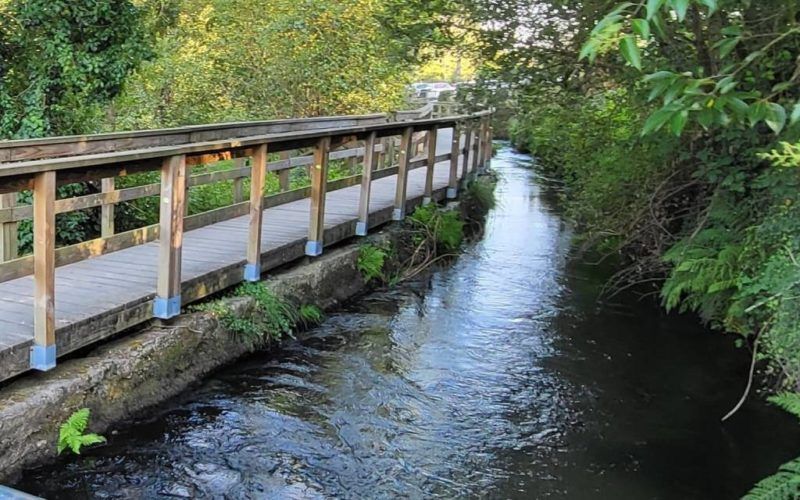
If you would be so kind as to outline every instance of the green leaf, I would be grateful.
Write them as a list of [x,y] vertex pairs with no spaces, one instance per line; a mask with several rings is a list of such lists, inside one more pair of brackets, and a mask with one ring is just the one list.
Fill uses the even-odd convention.
[[670,120],[670,127],[673,134],[677,136],[680,136],[687,122],[688,118],[688,110],[683,109],[679,112],[675,113]]
[[704,5],[708,8],[708,14],[711,15],[716,11],[718,7],[717,2],[716,0],[699,0],[700,3]]
[[664,107],[653,113],[646,121],[641,134],[646,135],[659,130],[671,119],[676,110],[670,107]]
[[729,75],[721,79],[716,85],[716,89],[722,94],[726,94],[735,88],[738,83],[734,80],[733,76]]
[[657,80],[661,80],[675,76],[674,72],[664,70],[653,73],[644,76],[643,80],[647,82]]
[[686,16],[690,0],[670,0],[670,3],[673,9],[676,13],[679,22],[683,22]]
[[775,134],[779,134],[784,128],[786,121],[786,112],[783,106],[777,103],[769,103],[768,106],[765,121],[768,126],[772,129]]
[[665,28],[663,19],[662,19],[661,15],[656,14],[650,20],[652,29],[657,36],[664,40],[668,40],[668,36]]
[[582,47],[579,56],[579,60],[583,60],[585,58],[589,58],[591,59],[596,52],[597,48],[597,42],[594,38],[590,38]]
[[650,29],[649,22],[644,19],[637,18],[632,20],[632,27],[635,33],[637,33],[642,39],[647,40],[650,38]]
[[704,108],[698,113],[697,118],[698,123],[706,130],[714,123],[715,115],[715,111],[711,108]]
[[718,49],[720,53],[720,57],[724,58],[730,54],[734,49],[740,41],[740,37],[733,37],[731,38],[725,38],[721,40],[714,44],[714,48]]
[[765,118],[767,114],[767,106],[763,101],[759,101],[749,106],[748,115],[747,117],[751,127],[755,126],[757,123]]
[[799,121],[800,121],[800,101],[798,101],[795,105],[791,114],[789,120],[790,125],[793,125]]
[[665,0],[648,0],[646,6],[646,17],[648,20],[652,19],[659,10],[663,5]]
[[637,47],[635,37],[629,35],[622,38],[620,45],[620,50],[626,61],[636,68],[640,70],[642,69],[641,56],[638,46]]

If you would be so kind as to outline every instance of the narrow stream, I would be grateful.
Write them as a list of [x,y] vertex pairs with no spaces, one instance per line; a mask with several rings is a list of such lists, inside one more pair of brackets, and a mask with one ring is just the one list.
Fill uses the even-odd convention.
[[530,158],[505,148],[492,163],[499,172],[499,207],[490,214],[485,239],[469,248],[457,263],[422,282],[362,298],[299,341],[278,353],[260,353],[214,375],[182,396],[110,435],[108,444],[26,473],[15,487],[50,499],[194,497],[231,498],[542,498],[737,498],[754,482],[800,452],[800,427],[789,417],[753,397],[728,424],[718,420],[739,398],[749,360],[745,352],[734,349],[732,339],[702,329],[692,317],[665,316],[656,306],[627,297],[608,302],[597,299],[606,271],[569,257],[571,233],[530,168]]

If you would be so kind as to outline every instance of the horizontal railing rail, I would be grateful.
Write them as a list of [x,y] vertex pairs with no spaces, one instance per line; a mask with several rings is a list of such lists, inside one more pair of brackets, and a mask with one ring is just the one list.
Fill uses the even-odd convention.
[[[34,336],[30,367],[45,370],[55,365],[55,267],[159,240],[158,277],[152,315],[166,320],[179,313],[181,306],[181,245],[183,232],[250,214],[250,233],[246,246],[246,262],[242,279],[253,281],[261,276],[261,224],[264,209],[306,198],[311,198],[306,255],[315,256],[322,254],[326,192],[361,184],[356,235],[368,234],[370,186],[375,179],[396,175],[397,181],[393,218],[400,221],[405,215],[407,178],[410,170],[427,167],[424,201],[432,200],[433,167],[437,162],[450,161],[447,197],[453,198],[457,195],[459,158],[464,154],[462,172],[475,172],[490,159],[491,110],[465,115],[431,118],[435,106],[428,104],[419,109],[390,115],[371,115],[213,125],[175,129],[0,143],[0,158],[12,158],[0,162],[0,243],[0,283],[34,274]],[[55,214],[100,208],[101,237],[56,249]],[[160,203],[158,223],[115,234],[114,205],[157,196]],[[222,182],[231,182],[233,203],[197,213],[187,213],[188,189]],[[16,223],[33,220],[33,254],[20,257],[9,250],[11,238],[16,238]],[[56,200],[57,185],[101,180],[101,192]],[[115,178],[160,170],[160,182],[116,189]],[[452,149],[446,154],[436,154],[438,130],[453,129]],[[337,179],[329,179],[330,160],[348,163],[349,173]],[[18,206],[8,200],[21,190],[32,190],[32,204]],[[190,174],[191,167],[218,164],[222,161],[231,161],[225,169]],[[279,191],[265,193],[266,179],[270,173],[278,176]],[[289,173],[299,168],[305,171],[296,177],[306,182],[293,188]],[[249,196],[244,193],[249,183]]]

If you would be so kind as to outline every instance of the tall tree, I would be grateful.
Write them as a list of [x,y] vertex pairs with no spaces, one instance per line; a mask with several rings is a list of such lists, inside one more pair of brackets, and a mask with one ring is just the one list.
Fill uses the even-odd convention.
[[91,132],[104,103],[116,94],[127,75],[148,53],[148,39],[141,23],[141,10],[127,0],[112,0],[100,2],[92,0],[0,0],[0,137],[25,138],[56,134]]

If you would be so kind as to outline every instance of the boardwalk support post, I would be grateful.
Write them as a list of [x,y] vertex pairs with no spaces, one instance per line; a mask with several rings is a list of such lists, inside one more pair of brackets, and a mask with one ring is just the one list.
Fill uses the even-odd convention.
[[[6,262],[17,258],[18,254],[17,222],[0,223],[0,262]],[[5,194],[0,194],[0,208],[14,208],[17,204],[17,193],[9,193]]]
[[464,186],[468,183],[470,173],[469,166],[469,162],[473,154],[472,147],[472,137],[473,135],[471,122],[465,125],[465,140],[464,155],[463,159],[461,181]]
[[365,149],[361,182],[361,188],[358,213],[359,219],[356,225],[355,233],[359,236],[366,236],[368,233],[369,209],[372,175],[375,165],[375,155],[374,151],[376,142],[376,132],[371,132],[365,142]]
[[30,368],[43,371],[54,368],[56,363],[55,320],[55,211],[56,171],[38,173],[34,180],[33,206],[34,268],[34,340],[30,355]]
[[407,127],[403,132],[399,154],[395,201],[392,219],[395,221],[403,220],[405,216],[407,191],[408,174],[413,145],[413,127]]
[[473,127],[474,141],[470,168],[471,180],[478,174],[480,158],[482,154],[482,131],[483,129],[481,120]]
[[313,162],[311,169],[311,202],[309,234],[305,249],[306,256],[318,256],[322,254],[324,241],[324,226],[325,204],[327,185],[327,177],[329,153],[331,141],[331,137],[322,137],[315,146]]
[[433,186],[433,181],[436,159],[436,150],[438,130],[435,126],[429,131],[427,138],[427,162],[426,179],[423,197],[423,205],[430,204],[432,200]]
[[460,128],[457,123],[452,130],[451,152],[449,175],[449,181],[446,195],[447,199],[456,199],[458,195],[458,163],[460,155]]
[[261,245],[265,179],[267,167],[267,144],[256,146],[252,159],[250,194],[250,210],[249,237],[247,249],[247,261],[244,271],[244,280],[252,282],[259,281],[261,276]]
[[157,292],[157,296],[154,301],[153,314],[156,318],[169,319],[180,314],[181,304],[181,264],[183,229],[186,190],[186,155],[176,155],[163,159],[161,171],[161,189],[159,238],[160,242]]

